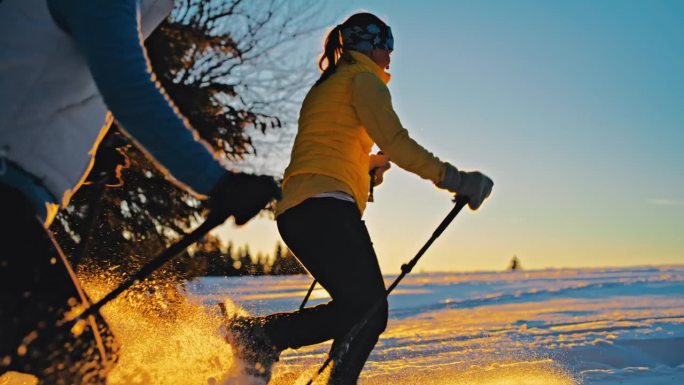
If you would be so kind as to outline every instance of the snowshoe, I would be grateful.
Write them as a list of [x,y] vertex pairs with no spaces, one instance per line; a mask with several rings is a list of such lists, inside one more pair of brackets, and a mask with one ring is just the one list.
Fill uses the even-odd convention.
[[226,341],[232,345],[235,359],[234,365],[240,365],[239,370],[244,374],[255,378],[266,384],[270,380],[274,363],[278,361],[281,351],[271,341],[266,332],[260,319],[251,317],[235,317],[228,322],[226,332]]

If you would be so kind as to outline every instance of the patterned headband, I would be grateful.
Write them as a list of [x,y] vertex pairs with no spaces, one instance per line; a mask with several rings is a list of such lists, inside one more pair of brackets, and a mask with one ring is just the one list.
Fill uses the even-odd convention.
[[376,48],[392,51],[394,47],[393,37],[389,26],[381,26],[371,23],[364,26],[353,25],[345,27],[341,25],[337,27],[341,29],[343,48],[365,52],[369,52]]

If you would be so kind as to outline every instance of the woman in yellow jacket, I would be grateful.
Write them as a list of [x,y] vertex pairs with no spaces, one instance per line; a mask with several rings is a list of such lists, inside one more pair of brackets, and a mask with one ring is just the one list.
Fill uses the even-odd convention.
[[[269,379],[272,365],[282,350],[314,344],[333,339],[333,348],[376,301],[383,299],[384,305],[373,316],[349,347],[348,354],[333,364],[329,384],[355,384],[365,362],[387,323],[387,306],[384,282],[368,232],[361,218],[369,195],[372,173],[380,176],[389,166],[389,159],[400,167],[431,181],[437,186],[468,198],[471,209],[477,209],[491,191],[493,182],[480,172],[463,172],[440,160],[409,137],[393,109],[387,83],[391,77],[383,70],[389,66],[393,40],[390,28],[375,15],[359,12],[330,31],[325,43],[325,51],[318,64],[324,72],[306,96],[300,112],[299,126],[290,161],[284,175],[282,200],[278,204],[276,212],[278,227],[282,238],[299,260],[331,296],[332,302],[298,311],[255,318],[238,318],[231,323],[229,337],[249,374]],[[375,142],[385,155],[369,155]]]

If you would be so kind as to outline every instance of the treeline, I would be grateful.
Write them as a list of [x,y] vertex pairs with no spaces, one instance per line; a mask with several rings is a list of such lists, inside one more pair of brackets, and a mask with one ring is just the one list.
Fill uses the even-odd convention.
[[201,276],[248,276],[306,274],[306,271],[290,251],[278,241],[272,254],[266,254],[262,253],[252,254],[248,245],[236,248],[232,242],[225,244],[218,238],[214,236],[208,236],[191,251],[188,262],[194,266],[186,266]]

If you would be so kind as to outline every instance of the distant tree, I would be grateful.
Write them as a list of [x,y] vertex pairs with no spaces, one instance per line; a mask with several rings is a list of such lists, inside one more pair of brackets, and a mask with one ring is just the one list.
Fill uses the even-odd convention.
[[248,245],[246,245],[239,250],[238,255],[238,259],[240,263],[240,275],[252,275],[253,267],[253,263],[250,251]]
[[269,271],[273,275],[280,275],[280,271],[282,268],[282,261],[284,256],[284,252],[282,243],[278,241],[275,248],[274,253]]
[[509,268],[512,271],[516,271],[522,269],[520,262],[517,256],[515,255],[514,255],[511,261]]
[[201,266],[202,270],[192,275],[208,275],[219,276],[228,275],[230,267],[232,269],[232,261],[223,249],[223,245],[220,239],[213,235],[207,235],[203,240],[198,243],[191,253],[191,257],[185,260],[196,260],[201,262],[191,264],[191,266]]
[[307,273],[306,269],[302,266],[294,256],[289,249],[285,248],[278,242],[274,256],[273,264],[271,270],[271,275],[282,275],[303,274]]
[[252,275],[259,276],[265,275],[267,271],[268,267],[267,259],[266,258],[263,254],[264,253],[258,252],[255,259],[253,262],[253,268]]
[[234,247],[233,242],[229,241],[228,245],[226,247],[226,259],[231,266],[226,270],[226,276],[234,276],[239,275],[239,263],[233,253]]
[[[232,252],[233,246],[232,240],[226,245],[217,237],[210,235],[200,242],[192,249],[190,258],[185,259],[192,265],[187,268],[204,269],[193,274],[197,276],[237,276],[250,275],[254,276],[271,275],[305,274],[306,270],[301,266],[294,256],[285,249],[279,241],[276,246],[273,256],[260,252],[255,257],[251,254],[249,245],[241,246],[234,256]],[[191,261],[202,261],[200,263]]]

